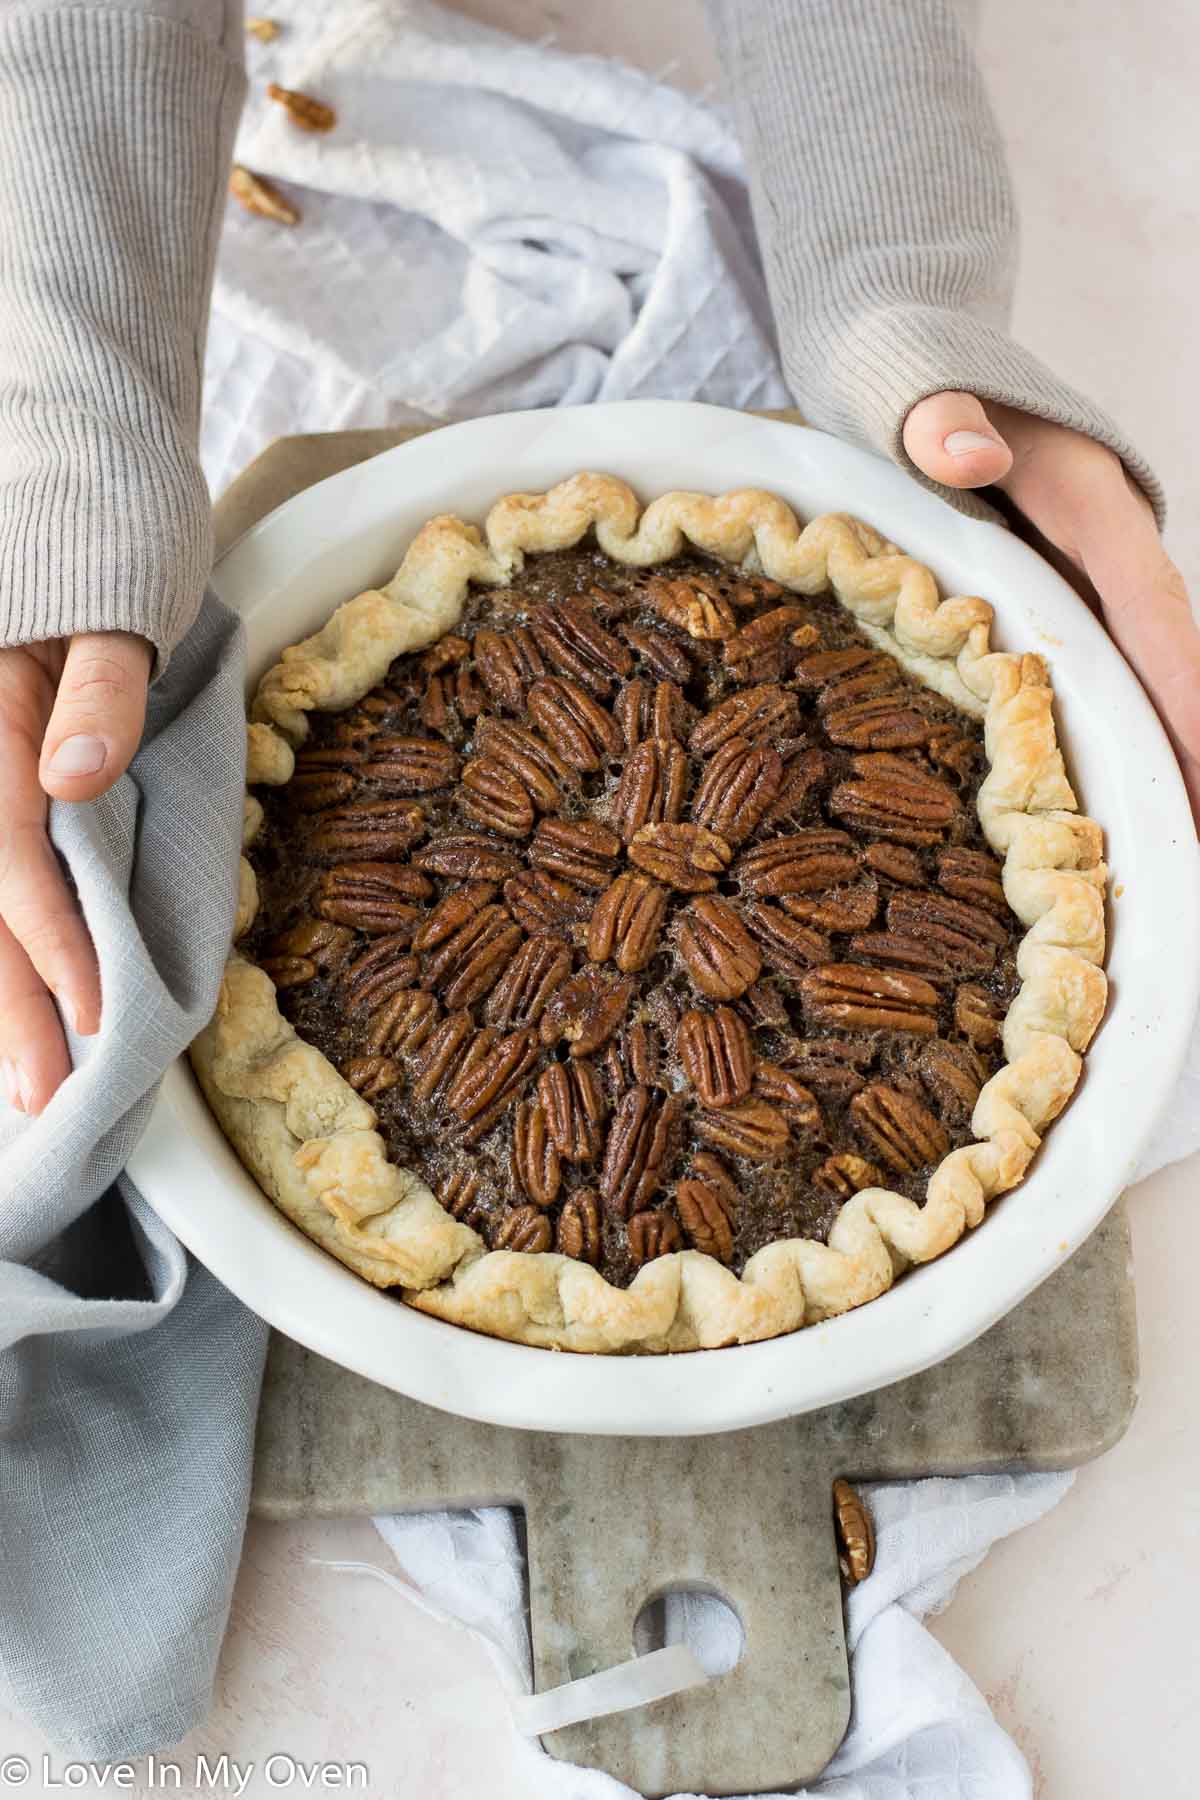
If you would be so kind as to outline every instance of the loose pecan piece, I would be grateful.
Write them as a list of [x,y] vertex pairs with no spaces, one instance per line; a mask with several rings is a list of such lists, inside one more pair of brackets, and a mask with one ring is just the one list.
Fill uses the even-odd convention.
[[752,901],[745,906],[743,915],[747,926],[759,945],[763,962],[776,973],[797,981],[812,967],[828,960],[830,949],[829,940],[810,927],[763,901]]
[[656,1037],[651,1032],[644,1021],[639,1020],[622,1028],[607,1043],[600,1061],[612,1093],[618,1096],[631,1085],[662,1086]]
[[871,1516],[864,1502],[848,1482],[838,1478],[832,1488],[836,1530],[841,1553],[839,1559],[842,1574],[851,1586],[857,1585],[871,1573],[875,1560],[875,1539]]
[[421,986],[438,990],[446,1006],[451,1009],[469,1006],[490,992],[522,943],[524,935],[503,906],[495,904],[483,908],[422,959]]
[[556,812],[562,802],[558,783],[569,779],[570,772],[565,762],[537,733],[510,722],[487,717],[481,721],[476,733],[476,747],[479,752],[497,760],[520,782],[539,812]]
[[490,1043],[479,1060],[465,1065],[446,1091],[446,1102],[460,1119],[469,1123],[486,1113],[491,1115],[497,1106],[509,1104],[526,1080],[538,1056],[536,1033],[531,1028],[508,1035]]
[[733,636],[737,629],[735,617],[728,601],[713,584],[703,578],[689,577],[672,578],[658,574],[646,584],[645,599],[660,616],[696,640],[722,640]]
[[682,693],[672,680],[664,679],[652,684],[636,678],[625,684],[614,705],[614,715],[623,735],[626,748],[630,751],[646,740],[672,741],[682,739],[689,710]]
[[759,1059],[755,1062],[751,1092],[755,1097],[766,1101],[781,1112],[794,1132],[817,1133],[822,1127],[822,1116],[815,1095],[791,1072],[774,1063]]
[[313,903],[315,911],[324,919],[374,935],[406,933],[411,939],[426,915],[412,900],[426,896],[432,891],[430,882],[418,871],[385,861],[339,864],[322,875],[316,886]]
[[517,1104],[513,1116],[513,1135],[510,1167],[514,1182],[534,1205],[545,1209],[554,1203],[561,1184],[561,1160],[555,1141],[548,1131],[545,1111],[536,1101],[522,1100]]
[[521,867],[519,857],[510,850],[486,835],[469,832],[447,832],[436,838],[412,856],[413,865],[424,871],[466,881],[501,882],[517,874]]
[[318,919],[306,919],[278,934],[272,939],[269,948],[272,955],[303,958],[312,961],[318,970],[327,971],[342,961],[353,943],[353,933],[337,924]]
[[534,683],[529,692],[528,709],[543,738],[553,743],[560,758],[578,772],[589,773],[600,769],[606,758],[618,755],[622,747],[622,734],[617,722],[577,682],[565,677],[548,677]]
[[505,1030],[537,1024],[553,994],[570,973],[573,957],[569,948],[560,938],[539,934],[528,938],[508,964],[488,997],[485,1013],[487,1023]]
[[676,1047],[684,1072],[705,1106],[713,1108],[730,1107],[749,1095],[755,1068],[755,1060],[748,1030],[740,1016],[730,1006],[719,1006],[712,1014],[693,1009],[685,1013],[678,1028]]
[[576,599],[537,609],[530,617],[530,627],[547,662],[561,674],[572,677],[597,697],[608,694],[614,680],[632,673],[633,660],[629,649],[601,624],[588,602]]
[[518,778],[494,756],[487,755],[470,759],[465,765],[455,799],[465,816],[474,824],[513,839],[523,839],[534,829],[535,811],[533,800]]
[[511,914],[529,933],[556,932],[587,919],[592,905],[592,897],[570,883],[540,869],[513,877],[504,886],[504,900]]
[[677,951],[696,987],[709,997],[720,1000],[736,999],[746,992],[758,978],[762,964],[761,954],[735,907],[726,900],[713,895],[705,895],[693,900],[680,916],[676,940]]
[[693,672],[691,662],[685,651],[665,634],[651,628],[641,628],[624,623],[617,627],[619,634],[646,668],[661,680],[669,680],[684,686],[690,680]]
[[935,1040],[922,1051],[918,1064],[922,1080],[939,1107],[943,1117],[955,1122],[964,1122],[970,1118],[987,1075],[987,1069],[974,1049],[967,1045]]
[[271,81],[266,87],[267,96],[285,109],[293,123],[308,132],[323,133],[333,129],[337,122],[336,115],[329,106],[304,93],[284,88]]
[[789,1134],[787,1120],[775,1107],[758,1098],[752,1097],[732,1107],[698,1111],[695,1122],[696,1134],[718,1149],[754,1162],[769,1162],[780,1156],[787,1147]]
[[623,973],[630,974],[645,968],[656,951],[669,898],[668,891],[644,876],[628,870],[618,875],[596,902],[588,929],[587,950],[592,961],[602,962],[612,958]]
[[672,1215],[657,1209],[639,1211],[628,1219],[627,1233],[631,1259],[639,1267],[656,1258],[679,1250],[682,1241],[678,1223]]
[[587,1056],[604,1044],[620,1024],[633,994],[634,982],[627,978],[615,980],[590,963],[556,989],[542,1016],[539,1028],[542,1044],[549,1045],[562,1038],[569,1043],[571,1057]]
[[798,703],[795,695],[774,684],[761,684],[744,689],[719,705],[695,724],[690,735],[690,747],[694,753],[706,756],[711,755],[732,738],[740,736],[752,744],[771,744],[795,734],[799,720]]
[[638,742],[627,757],[611,808],[612,823],[627,844],[642,827],[649,824],[678,822],[682,815],[687,783],[687,759],[680,745],[672,739],[653,738]]
[[784,673],[788,660],[788,648],[792,641],[794,632],[804,624],[804,610],[797,605],[785,605],[761,615],[743,626],[723,644],[723,659],[732,676],[738,681],[761,682],[776,680]]
[[340,979],[339,988],[345,1005],[354,1012],[370,1009],[397,991],[415,985],[418,967],[416,958],[409,951],[409,933],[403,932],[393,937],[385,935],[347,966]]
[[625,1220],[645,1204],[665,1179],[667,1162],[672,1152],[682,1109],[682,1099],[673,1095],[656,1104],[649,1089],[639,1085],[628,1090],[621,1098],[610,1120],[599,1186],[607,1208]]
[[880,1186],[884,1179],[882,1173],[874,1163],[852,1152],[840,1152],[829,1155],[813,1172],[810,1183],[821,1192],[846,1200],[863,1189]]
[[1009,920],[1012,916],[1005,897],[1001,877],[1001,865],[986,853],[962,848],[950,848],[939,852],[937,859],[937,879],[939,887],[957,900],[987,909],[1003,919]]
[[601,1087],[592,1064],[581,1058],[566,1064],[553,1062],[538,1076],[537,1095],[544,1112],[549,1133],[563,1160],[575,1163],[591,1161],[599,1154],[601,1143],[600,1129],[606,1109]]
[[855,1128],[888,1168],[899,1174],[911,1174],[941,1161],[950,1151],[950,1139],[940,1121],[913,1096],[877,1081],[869,1085],[851,1100],[848,1111]]
[[317,862],[341,862],[347,860],[385,860],[401,858],[426,832],[426,819],[420,806],[388,800],[361,802],[325,812],[307,840]]
[[766,825],[798,823],[812,811],[808,801],[819,783],[829,772],[831,758],[820,748],[801,747],[788,749],[784,759],[784,770],[780,788],[764,819]]
[[468,882],[448,893],[429,913],[424,923],[413,937],[413,949],[422,952],[431,950],[449,938],[493,900],[496,893],[496,884],[492,882]]
[[954,1013],[956,1026],[976,1049],[990,1048],[1000,1040],[1003,1023],[1003,1010],[998,1001],[981,988],[973,985],[965,985],[958,988],[955,996]]
[[831,1037],[811,1040],[793,1039],[781,1053],[783,1064],[807,1086],[829,1099],[846,1098],[861,1090],[866,1079],[860,1071],[868,1065],[873,1054],[871,1043],[847,1038]]
[[466,734],[466,727],[480,715],[485,703],[484,692],[473,671],[465,665],[455,665],[430,678],[418,710],[421,721],[427,730],[436,732],[454,743],[460,742]]
[[675,1188],[675,1203],[684,1234],[694,1249],[711,1256],[727,1266],[732,1261],[735,1212],[729,1201],[729,1189],[711,1185],[693,1175],[680,1181]]
[[743,890],[760,897],[822,892],[854,879],[859,871],[852,839],[845,832],[822,828],[814,828],[768,840],[744,852],[737,863],[735,876]]
[[806,1018],[815,1025],[867,1031],[883,1029],[929,1036],[936,1032],[937,990],[926,981],[916,975],[849,964],[827,964],[809,971],[799,982],[801,1002]]
[[437,1193],[439,1204],[458,1221],[469,1223],[480,1221],[480,1195],[482,1185],[478,1173],[461,1164],[444,1180]]
[[461,1068],[465,1051],[475,1035],[475,1027],[470,1012],[464,1008],[449,1014],[435,1025],[420,1045],[412,1050],[412,1094],[416,1100],[427,1105],[434,1099],[450,1078],[457,1075]]
[[375,1055],[349,1059],[342,1067],[341,1072],[349,1084],[362,1096],[369,1101],[376,1099],[397,1085],[402,1078],[401,1064],[393,1058]]
[[565,1200],[558,1216],[555,1247],[559,1253],[595,1266],[599,1263],[602,1247],[602,1231],[599,1198],[594,1188],[583,1188],[576,1191]]
[[316,978],[318,971],[316,961],[304,956],[280,954],[268,954],[260,959],[260,966],[269,977],[277,991],[281,991],[308,984]]
[[786,1031],[790,1023],[787,1007],[783,997],[773,982],[760,980],[751,986],[738,1002],[739,1007],[752,1027],[775,1031]]
[[419,669],[427,676],[437,674],[454,665],[464,662],[471,653],[471,644],[464,638],[456,634],[447,633],[422,653],[418,660]]
[[627,848],[630,861],[669,887],[688,894],[710,891],[717,886],[716,878],[732,860],[732,849],[723,838],[700,824],[652,823],[639,828]]
[[594,889],[605,887],[612,877],[621,848],[621,841],[615,833],[595,820],[586,818],[572,821],[544,818],[538,824],[529,851],[530,861],[535,867],[580,887]]
[[434,1027],[440,1010],[436,997],[417,988],[398,990],[387,997],[372,1013],[368,1035],[368,1046],[372,1054],[380,1055],[396,1053],[409,1055],[419,1048]]
[[551,1224],[545,1213],[533,1205],[525,1205],[506,1212],[492,1237],[493,1248],[531,1254],[549,1251],[553,1237]]
[[412,794],[432,792],[451,784],[459,774],[459,757],[452,747],[439,739],[380,734],[371,740],[366,758],[362,764],[362,775],[388,794]]
[[751,745],[745,738],[735,737],[723,744],[707,764],[691,808],[692,818],[719,834],[729,844],[736,847],[751,835],[765,815],[778,792],[783,776],[783,760],[775,749]]
[[300,214],[275,185],[265,177],[256,175],[241,165],[233,165],[228,182],[229,193],[249,212],[288,226],[295,226],[300,221]]
[[961,808],[954,792],[945,782],[910,759],[882,752],[852,758],[856,779],[839,783],[830,794],[829,809],[852,826],[916,847],[936,844]]
[[480,680],[495,705],[505,711],[521,714],[525,709],[526,695],[531,684],[545,674],[545,663],[532,633],[526,627],[515,627],[510,632],[500,633],[484,628],[476,633],[473,643],[475,663]]

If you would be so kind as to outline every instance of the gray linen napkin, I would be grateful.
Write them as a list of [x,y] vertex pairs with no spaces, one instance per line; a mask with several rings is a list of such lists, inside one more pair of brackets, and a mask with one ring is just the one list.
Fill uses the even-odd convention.
[[245,1524],[252,1440],[268,1329],[180,1247],[121,1171],[144,1124],[159,1078],[210,1016],[232,922],[244,745],[242,629],[212,595],[151,696],[145,739],[127,775],[99,802],[51,810],[51,834],[75,881],[100,959],[104,1002],[101,1034],[72,1042],[75,1070],[39,1119],[0,1108],[0,1691],[63,1751],[89,1759],[130,1756],[177,1741],[207,1709]]

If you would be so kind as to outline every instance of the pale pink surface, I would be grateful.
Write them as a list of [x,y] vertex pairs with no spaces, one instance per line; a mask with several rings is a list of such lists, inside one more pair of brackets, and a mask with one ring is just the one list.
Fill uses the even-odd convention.
[[[1037,1527],[998,1546],[933,1628],[981,1687],[1029,1757],[1041,1796],[1115,1793],[1135,1775],[1146,1793],[1185,1793],[1186,1724],[1200,1709],[1200,1662],[1194,1654],[1190,1598],[1200,1567],[1200,1387],[1191,1376],[1200,1352],[1193,1272],[1200,1259],[1200,1215],[1192,1203],[1200,1172],[1200,1157],[1144,1182],[1131,1196],[1143,1370],[1141,1406],[1123,1443],[1080,1476],[1069,1498]],[[1162,474],[1174,507],[1168,540],[1196,592],[1200,587],[1200,512],[1192,479],[1191,411],[1177,400],[1200,392],[1200,353],[1191,316],[1200,273],[1200,247],[1190,210],[1200,171],[1190,92],[1198,32],[1190,0],[1163,0],[1149,30],[1142,0],[983,0],[981,52],[1016,170],[1025,228],[1015,329],[1033,350],[1111,409]],[[261,1763],[270,1752],[366,1762],[379,1800],[526,1800],[509,1755],[504,1706],[485,1654],[462,1634],[432,1622],[385,1589],[308,1566],[309,1556],[386,1560],[386,1550],[365,1520],[251,1526],[212,1716],[174,1755],[183,1765],[200,1749]],[[715,73],[696,0],[613,0],[599,8],[567,0],[470,0],[461,10],[535,38],[554,31],[565,48],[620,53],[657,73],[675,58],[674,80],[700,87]],[[42,1738],[19,1721],[0,1718],[0,1751],[41,1757]]]

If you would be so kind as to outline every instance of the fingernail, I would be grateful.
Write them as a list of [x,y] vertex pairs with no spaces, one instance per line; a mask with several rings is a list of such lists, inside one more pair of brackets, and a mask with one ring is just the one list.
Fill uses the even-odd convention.
[[60,744],[47,766],[48,772],[55,775],[72,776],[90,775],[98,772],[103,768],[107,754],[107,747],[103,740],[92,736],[78,735],[67,738]]
[[6,1097],[10,1106],[24,1110],[26,1103],[21,1079],[15,1066],[9,1059],[0,1059],[0,1081],[3,1085]]
[[947,435],[943,441],[943,447],[950,454],[956,456],[966,455],[979,450],[1002,447],[1002,441],[997,437],[966,429],[954,431]]

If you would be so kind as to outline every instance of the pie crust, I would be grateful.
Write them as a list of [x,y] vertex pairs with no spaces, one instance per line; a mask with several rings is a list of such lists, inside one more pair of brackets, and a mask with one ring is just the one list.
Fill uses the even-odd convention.
[[[483,531],[449,514],[432,519],[416,536],[391,582],[343,603],[320,631],[285,651],[259,684],[248,730],[247,786],[287,783],[312,710],[343,711],[384,679],[395,657],[430,645],[459,621],[470,584],[509,586],[529,555],[574,546],[593,530],[598,548],[617,563],[648,568],[693,547],[806,596],[831,591],[871,640],[922,682],[983,722],[988,770],[976,802],[985,839],[1002,859],[1006,900],[1026,931],[1016,954],[1021,985],[1003,1021],[1004,1066],[984,1084],[970,1121],[976,1140],[950,1152],[931,1175],[924,1205],[883,1188],[862,1189],[841,1206],[826,1243],[793,1236],[757,1249],[740,1275],[693,1248],[647,1261],[627,1288],[616,1288],[588,1263],[560,1254],[488,1249],[481,1236],[443,1209],[419,1176],[388,1161],[372,1108],[282,1016],[269,975],[234,949],[226,968],[215,1017],[192,1045],[191,1060],[210,1105],[247,1167],[287,1217],[357,1274],[441,1319],[532,1346],[590,1352],[694,1350],[764,1339],[846,1311],[882,1294],[905,1268],[937,1258],[983,1218],[987,1203],[1021,1181],[1048,1125],[1070,1098],[1106,1004],[1104,898],[1101,828],[1079,812],[1056,739],[1049,675],[1041,656],[991,650],[992,606],[975,596],[941,599],[932,573],[854,517],[828,513],[803,526],[782,499],[762,490],[664,494],[644,508],[622,480],[583,472],[540,494],[509,494],[490,509]],[[256,877],[243,856],[235,937],[243,935],[256,916]],[[263,821],[262,806],[247,794],[244,841],[251,844]]]

